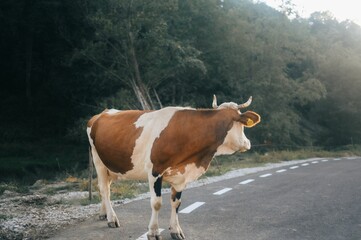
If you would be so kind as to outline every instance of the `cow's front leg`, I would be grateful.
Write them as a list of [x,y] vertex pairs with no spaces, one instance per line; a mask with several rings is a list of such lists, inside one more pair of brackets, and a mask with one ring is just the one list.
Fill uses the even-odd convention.
[[178,215],[178,210],[181,204],[181,193],[183,192],[177,192],[172,186],[171,191],[171,209],[170,228],[169,228],[171,235],[171,237],[174,239],[180,240],[185,239],[185,236],[179,224]]
[[159,211],[162,205],[161,189],[162,187],[162,176],[155,174],[150,174],[148,177],[150,191],[151,197],[151,203],[152,213],[150,221],[148,228],[148,235],[147,233],[148,240],[160,240],[162,239],[160,235],[159,229],[158,220]]

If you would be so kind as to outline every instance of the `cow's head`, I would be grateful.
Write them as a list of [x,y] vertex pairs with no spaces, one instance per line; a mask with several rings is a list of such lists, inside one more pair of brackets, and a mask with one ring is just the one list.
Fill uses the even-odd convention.
[[240,151],[243,152],[248,150],[251,148],[251,144],[249,140],[244,133],[244,127],[250,128],[254,126],[259,123],[261,119],[259,115],[252,111],[247,111],[242,114],[240,110],[249,106],[252,101],[252,97],[249,98],[248,101],[242,104],[237,104],[233,102],[229,102],[223,103],[218,106],[216,97],[214,94],[213,99],[212,107],[217,110],[224,109],[231,109],[235,110],[238,114],[234,121],[232,128],[228,132],[221,149],[220,150],[219,154],[225,154],[232,153],[236,151]]

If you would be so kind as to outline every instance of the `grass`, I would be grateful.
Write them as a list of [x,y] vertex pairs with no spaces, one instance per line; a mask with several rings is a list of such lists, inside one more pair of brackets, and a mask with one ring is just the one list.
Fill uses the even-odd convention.
[[[87,205],[100,203],[101,201],[100,197],[98,196],[100,195],[93,195],[92,200],[88,200],[90,199],[88,198],[81,199],[75,202],[76,205],[86,206]],[[70,204],[72,204],[71,202]],[[73,203],[74,205],[74,202]]]
[[0,181],[5,181],[9,182],[14,181],[29,185],[33,184],[37,179],[55,179],[58,173],[69,172],[73,173],[78,172],[86,167],[88,163],[88,151],[86,146],[60,142],[43,140],[42,142],[26,143],[0,143]]
[[147,182],[138,181],[122,180],[124,181],[119,181],[115,182],[112,184],[111,193],[111,197],[113,200],[117,199],[121,199],[132,198],[142,193],[148,192],[149,191],[148,184]]
[[28,186],[22,184],[17,182],[1,182],[0,185],[0,195],[4,193],[5,190],[7,190],[11,192],[14,192],[24,194],[29,193],[29,189]]

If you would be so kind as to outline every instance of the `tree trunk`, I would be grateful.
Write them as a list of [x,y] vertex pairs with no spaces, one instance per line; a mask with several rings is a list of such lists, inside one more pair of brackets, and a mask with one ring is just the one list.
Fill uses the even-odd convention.
[[134,37],[132,32],[131,15],[131,10],[133,1],[130,1],[129,5],[128,14],[128,41],[129,45],[128,47],[130,59],[134,73],[134,79],[132,79],[132,86],[135,93],[144,110],[149,110],[154,109],[154,106],[151,99],[149,94],[149,90],[146,86],[142,80],[139,68],[139,66],[136,54],[134,41]]
[[134,79],[130,80],[132,81],[132,87],[135,94],[138,100],[138,101],[141,105],[143,110],[150,110],[149,105],[146,100],[143,94],[136,83]]
[[155,96],[158,102],[160,108],[163,108],[163,106],[157,93],[155,89],[153,89],[154,93]]
[[129,39],[129,51],[132,65],[134,72],[134,76],[135,78],[133,82],[134,86],[133,87],[142,106],[144,110],[149,110],[154,109],[154,107],[150,98],[149,91],[148,89],[143,82],[140,75],[139,66],[135,51],[133,35],[132,32],[129,31],[128,35]]

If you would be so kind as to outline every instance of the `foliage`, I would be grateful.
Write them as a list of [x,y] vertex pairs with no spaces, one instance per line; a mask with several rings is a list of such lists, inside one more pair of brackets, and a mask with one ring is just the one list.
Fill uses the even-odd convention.
[[[262,3],[248,0],[169,0],[165,1],[115,0],[57,0],[17,1],[3,0],[0,4],[1,31],[0,46],[1,55],[0,88],[0,130],[1,142],[10,146],[1,155],[0,163],[7,166],[6,171],[18,163],[20,168],[27,169],[27,163],[57,169],[57,160],[50,153],[54,148],[43,143],[48,140],[56,146],[65,146],[66,152],[81,151],[78,157],[83,159],[86,154],[85,124],[88,118],[106,108],[135,109],[155,109],[170,105],[210,107],[213,94],[217,94],[219,100],[239,102],[246,101],[251,94],[255,98],[251,108],[262,115],[262,124],[247,132],[254,145],[265,144],[280,148],[287,146],[317,146],[332,147],[361,143],[361,79],[361,27],[351,21],[339,22],[328,12],[315,12],[307,19],[300,19],[291,0],[282,1],[281,12],[275,10]],[[76,157],[63,160],[70,164]],[[72,143],[75,150],[69,150]]]

